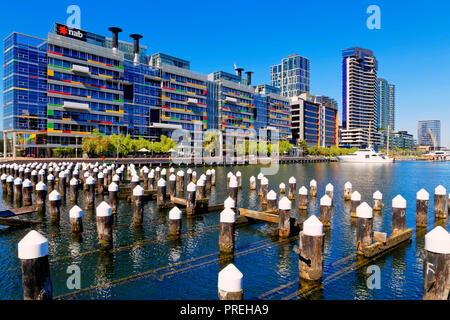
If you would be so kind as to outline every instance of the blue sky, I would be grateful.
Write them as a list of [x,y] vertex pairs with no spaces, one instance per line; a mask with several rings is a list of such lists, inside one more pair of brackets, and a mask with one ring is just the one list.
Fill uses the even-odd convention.
[[[449,19],[450,1],[325,1],[285,0],[271,1],[216,1],[212,0],[182,1],[110,1],[24,1],[3,3],[0,15],[2,40],[13,30],[45,38],[54,21],[65,22],[67,18],[66,9],[71,3],[81,7],[81,29],[109,36],[108,26],[120,26],[124,31],[119,37],[126,40],[131,33],[141,33],[144,37],[140,42],[148,46],[149,53],[162,52],[191,60],[191,70],[206,73],[221,70],[233,72],[233,62],[248,70],[254,71],[253,84],[270,83],[270,66],[278,63],[287,55],[297,53],[310,59],[311,65],[311,93],[331,96],[338,101],[341,115],[342,95],[341,49],[358,46],[373,50],[379,62],[378,75],[396,85],[396,130],[405,129],[417,135],[417,120],[440,119],[442,128],[441,143],[450,147],[450,25]],[[367,7],[374,4],[381,8],[381,30],[370,30],[366,27]]]

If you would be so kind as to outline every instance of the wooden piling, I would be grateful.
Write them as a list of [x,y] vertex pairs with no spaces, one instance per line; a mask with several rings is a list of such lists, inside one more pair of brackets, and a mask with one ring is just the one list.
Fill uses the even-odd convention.
[[153,169],[151,169],[147,177],[148,179],[147,186],[147,190],[152,191],[154,190],[155,177],[155,173]]
[[243,298],[242,281],[243,275],[233,264],[229,264],[223,269],[219,272],[218,279],[218,292],[219,300],[242,300]]
[[34,171],[31,171],[31,179],[29,179],[31,182],[33,187],[35,187],[38,181],[38,172],[36,170],[32,170]]
[[291,177],[289,180],[288,194],[288,198],[291,200],[295,200],[296,188],[296,181],[295,177]]
[[20,179],[19,177],[14,180],[14,195],[16,203],[16,206],[21,207],[22,205],[22,183],[23,185],[22,179]]
[[186,182],[188,186],[192,181],[192,169],[188,168],[186,172]]
[[319,218],[322,223],[324,227],[330,227],[333,207],[332,206],[332,201],[330,197],[326,194],[320,199],[320,218]]
[[73,233],[82,233],[83,231],[83,226],[82,219],[83,213],[82,209],[79,206],[75,205],[70,209],[69,214],[69,218],[71,226],[72,232]]
[[134,224],[137,225],[142,225],[143,219],[143,206],[144,188],[139,185],[138,185],[132,190],[134,199],[133,204],[133,212]]
[[181,233],[182,216],[182,212],[179,208],[175,206],[169,212],[169,231],[170,235],[179,237]]
[[269,182],[267,178],[265,177],[264,176],[261,180],[261,202],[263,205],[267,204],[267,200],[268,188]]
[[113,225],[113,218],[111,206],[110,206],[104,201],[97,206],[96,211],[96,215],[97,231],[100,248],[108,250],[113,247],[113,233],[112,229]]
[[308,191],[306,187],[304,186],[303,186],[299,189],[298,196],[298,210],[307,210],[308,206]]
[[88,208],[92,208],[95,204],[95,179],[91,176],[89,176],[86,180],[85,185],[86,183],[86,200],[87,206]]
[[429,193],[424,189],[420,189],[416,194],[416,227],[426,227],[428,222],[428,217],[429,197]]
[[192,171],[192,173],[191,178],[192,182],[196,184],[197,182],[197,175],[196,171]]
[[242,189],[242,173],[239,171],[237,171],[235,175],[236,178],[238,183],[238,189]]
[[279,186],[279,191],[280,195],[283,194],[285,194],[285,190],[286,188],[284,183],[280,183]]
[[392,201],[392,233],[393,235],[400,232],[404,231],[406,228],[406,201],[401,195],[397,195]]
[[249,180],[250,184],[250,190],[256,190],[256,178],[253,176],[251,176]]
[[184,171],[180,170],[177,173],[177,182],[176,180],[177,186],[177,194],[181,195],[182,194],[184,193]]
[[286,197],[285,196],[280,199],[278,206],[279,212],[279,237],[284,238],[285,238],[289,237],[290,231],[290,226],[291,208],[292,204],[290,200]]
[[441,185],[440,185],[435,188],[434,195],[434,207],[435,219],[446,219],[447,217],[446,206],[447,208],[446,189]]
[[346,201],[351,200],[352,190],[352,184],[348,181],[347,181],[344,186],[344,200]]
[[238,207],[238,184],[237,180],[234,176],[230,179],[229,183],[228,192],[228,196],[232,198],[235,202],[236,206],[237,209]]
[[205,184],[206,190],[210,190],[211,188],[211,170],[208,169],[206,172],[206,177]]
[[266,200],[267,206],[267,210],[271,211],[272,210],[276,210],[277,208],[277,194],[275,191],[271,190],[267,193],[266,199],[267,197],[267,202]]
[[37,211],[39,215],[45,215],[46,210],[46,206],[45,202],[47,194],[47,188],[45,183],[41,181],[36,186],[36,199]]
[[168,193],[169,197],[174,196],[176,196],[176,179],[177,179],[175,175],[173,174],[172,173],[169,177]]
[[14,195],[14,179],[12,175],[8,176],[6,180],[7,190],[7,195],[12,198]]
[[203,179],[199,179],[197,182],[196,199],[197,200],[202,199],[206,197],[205,192],[205,181]]
[[187,190],[186,205],[187,203],[186,209],[187,215],[190,216],[194,214],[195,207],[196,193],[197,186],[191,181],[187,186]]
[[329,196],[331,200],[331,201],[333,205],[334,195],[334,186],[330,183],[329,182],[326,186],[325,190],[325,194]]
[[261,188],[261,179],[265,176],[261,173],[260,172],[257,176],[258,184],[257,183],[258,196],[260,197],[262,195]]
[[51,221],[56,222],[60,220],[61,197],[58,191],[57,190],[53,190],[49,195],[49,210]]
[[5,173],[3,173],[0,178],[1,181],[2,191],[3,194],[6,194],[7,190],[6,182],[7,176]]
[[361,203],[361,195],[359,192],[355,190],[351,195],[350,212],[351,217],[356,217],[356,212],[358,207]]
[[219,243],[219,247],[221,252],[234,252],[235,237],[234,232],[235,234],[235,223],[236,219],[235,216],[235,212],[230,208],[225,208],[220,214],[220,222]]
[[300,233],[299,240],[299,278],[312,281],[317,281],[321,280],[323,273],[323,263],[324,241],[323,225],[315,215],[313,215],[303,222],[303,229]]
[[55,182],[54,183],[54,178],[53,174],[50,173],[47,177],[47,180],[48,192],[52,192],[54,190]]
[[118,203],[118,195],[119,187],[115,182],[111,182],[108,187],[109,199],[109,203],[111,207],[112,213],[115,214],[117,213]]
[[317,196],[317,184],[316,180],[312,179],[310,182],[310,195],[313,199],[314,198]]
[[76,179],[75,177],[71,179],[69,185],[69,192],[70,202],[73,204],[77,204],[78,200],[78,179]]
[[356,237],[356,247],[358,254],[363,254],[363,248],[372,244],[373,240],[373,211],[371,207],[365,202],[361,203],[356,209],[357,224]]
[[382,210],[383,204],[382,202],[383,196],[381,192],[377,190],[377,191],[373,193],[373,211],[377,211],[378,212]]
[[215,169],[211,169],[211,185],[214,186],[215,186],[216,182],[216,180]]
[[100,171],[97,175],[97,191],[99,195],[103,195],[104,191],[104,185],[105,175],[101,172]]
[[157,206],[158,208],[162,208],[166,207],[167,196],[166,195],[166,181],[162,178],[158,180],[157,187]]
[[31,181],[27,179],[23,182],[22,187],[22,189],[24,206],[31,206],[32,204],[33,185]]

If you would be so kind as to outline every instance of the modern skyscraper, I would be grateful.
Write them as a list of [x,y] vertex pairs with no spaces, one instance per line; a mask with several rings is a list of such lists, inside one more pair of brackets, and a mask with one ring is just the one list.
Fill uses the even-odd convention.
[[280,89],[283,96],[290,97],[297,96],[302,93],[309,92],[310,84],[310,64],[309,59],[302,57],[298,54],[294,54],[282,59],[282,63],[271,67],[271,85]]
[[386,129],[389,127],[392,133],[395,129],[395,85],[389,83],[385,79],[377,78],[377,116],[378,128]]
[[[434,147],[435,143],[438,148],[441,143],[441,125],[440,120],[425,120],[421,121],[418,121],[418,144],[421,146],[429,146]],[[430,131],[432,132],[433,137],[431,136]],[[434,137],[434,142],[433,140]]]
[[[377,61],[371,50],[356,47],[343,50],[342,54],[343,58],[343,106],[342,137],[347,136],[346,144],[353,146],[357,146],[365,144],[375,144],[373,140],[377,135],[378,122],[377,115]],[[351,135],[347,135],[346,131],[350,132],[351,129]],[[370,128],[370,136],[368,132]]]

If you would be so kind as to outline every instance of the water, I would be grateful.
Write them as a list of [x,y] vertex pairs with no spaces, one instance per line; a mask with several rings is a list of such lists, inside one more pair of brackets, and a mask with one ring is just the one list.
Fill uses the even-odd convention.
[[[217,273],[232,261],[244,275],[244,299],[422,299],[422,260],[425,231],[415,232],[415,194],[422,187],[430,193],[428,232],[438,224],[449,230],[449,220],[435,223],[432,198],[434,189],[439,183],[450,190],[450,163],[438,162],[402,162],[390,165],[327,163],[280,165],[278,173],[269,177],[269,189],[278,192],[278,185],[283,181],[287,186],[290,176],[296,176],[298,189],[303,185],[309,187],[309,181],[314,178],[318,183],[318,198],[309,202],[308,213],[299,215],[294,205],[292,215],[302,221],[312,214],[319,215],[319,200],[329,182],[334,185],[335,205],[330,232],[326,231],[322,287],[314,287],[309,290],[298,279],[298,257],[292,250],[298,243],[298,236],[281,241],[271,235],[276,225],[262,222],[236,227],[236,247],[234,257],[220,256],[218,250],[219,212],[183,220],[182,235],[178,241],[168,238],[168,210],[157,211],[155,201],[145,203],[144,225],[138,228],[133,226],[131,207],[124,201],[120,202],[114,233],[114,251],[110,255],[97,251],[95,212],[85,210],[83,220],[85,230],[81,239],[72,237],[68,217],[69,203],[63,204],[60,226],[51,225],[45,216],[45,222],[34,227],[49,239],[50,270],[55,297],[62,299],[217,299]],[[390,233],[391,213],[391,199],[400,193],[407,201],[407,228],[413,228],[413,241],[407,242],[371,261],[356,257],[354,244],[356,223],[350,219],[349,206],[343,202],[343,188],[346,181],[352,182],[353,188],[361,193],[362,199],[372,205],[372,195],[377,189],[382,192],[385,206],[381,214],[374,214],[374,230]],[[22,299],[20,263],[17,257],[17,242],[32,229],[0,229],[0,299]],[[261,209],[256,192],[249,192],[249,177],[260,172],[259,166],[216,167],[216,185],[209,196],[211,204],[220,203],[226,198],[226,174],[230,171],[242,171],[243,188],[239,196],[239,207],[257,210]],[[81,291],[68,289],[66,282],[70,274],[65,272],[70,265],[79,265],[81,272]],[[366,282],[370,275],[366,269],[373,264],[381,269],[381,289],[368,289]],[[4,197],[1,203],[2,210],[13,206]],[[80,192],[81,207],[84,208],[84,194]],[[196,168],[198,176],[207,168]],[[34,214],[32,219],[40,219]]]

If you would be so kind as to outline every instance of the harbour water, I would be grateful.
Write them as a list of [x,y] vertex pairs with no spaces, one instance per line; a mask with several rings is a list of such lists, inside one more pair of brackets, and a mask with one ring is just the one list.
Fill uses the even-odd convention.
[[[113,251],[109,254],[98,251],[95,211],[85,210],[84,193],[80,191],[80,205],[84,210],[84,233],[78,238],[71,235],[68,213],[71,206],[68,199],[63,203],[60,225],[51,225],[48,215],[40,219],[35,213],[28,218],[46,220],[33,228],[48,237],[50,268],[54,297],[61,299],[217,299],[217,275],[222,268],[232,261],[243,274],[244,299],[422,299],[422,260],[425,230],[416,230],[415,221],[416,192],[423,187],[430,193],[428,232],[438,224],[450,231],[448,220],[435,221],[433,210],[433,191],[440,183],[450,191],[450,162],[416,162],[412,161],[389,164],[356,164],[336,163],[280,164],[277,175],[269,176],[269,187],[278,193],[281,181],[287,185],[291,175],[297,179],[297,190],[304,184],[307,188],[311,179],[317,180],[318,194],[317,199],[310,199],[307,213],[299,213],[295,204],[291,214],[301,221],[313,214],[319,217],[319,201],[328,183],[334,184],[334,211],[330,229],[325,233],[323,284],[308,291],[298,281],[298,256],[293,250],[298,243],[298,236],[283,241],[271,235],[277,225],[261,222],[236,227],[236,246],[234,256],[219,256],[218,240],[219,228],[219,213],[207,214],[188,219],[183,217],[181,238],[175,241],[168,236],[168,210],[157,210],[155,200],[144,204],[144,224],[140,227],[134,227],[131,207],[126,200],[121,200],[115,222]],[[372,260],[359,260],[355,254],[356,223],[350,216],[348,203],[344,203],[343,192],[345,181],[350,181],[365,201],[372,205],[372,194],[377,190],[382,191],[384,206],[382,213],[374,213],[374,230],[390,233],[392,199],[399,193],[407,200],[407,228],[413,228],[413,239]],[[22,299],[20,262],[17,257],[17,244],[32,228],[0,229],[0,299]],[[260,172],[260,166],[216,167],[216,183],[209,196],[211,204],[222,203],[226,196],[226,173],[242,171],[243,188],[239,195],[239,207],[260,210],[261,206],[256,191],[249,191],[249,177]],[[66,282],[70,275],[66,269],[72,265],[79,265],[81,273],[81,290],[69,289]],[[368,289],[368,266],[377,265],[381,271],[380,289]],[[3,197],[0,207],[4,210],[14,206]],[[208,168],[196,167],[198,176]]]

